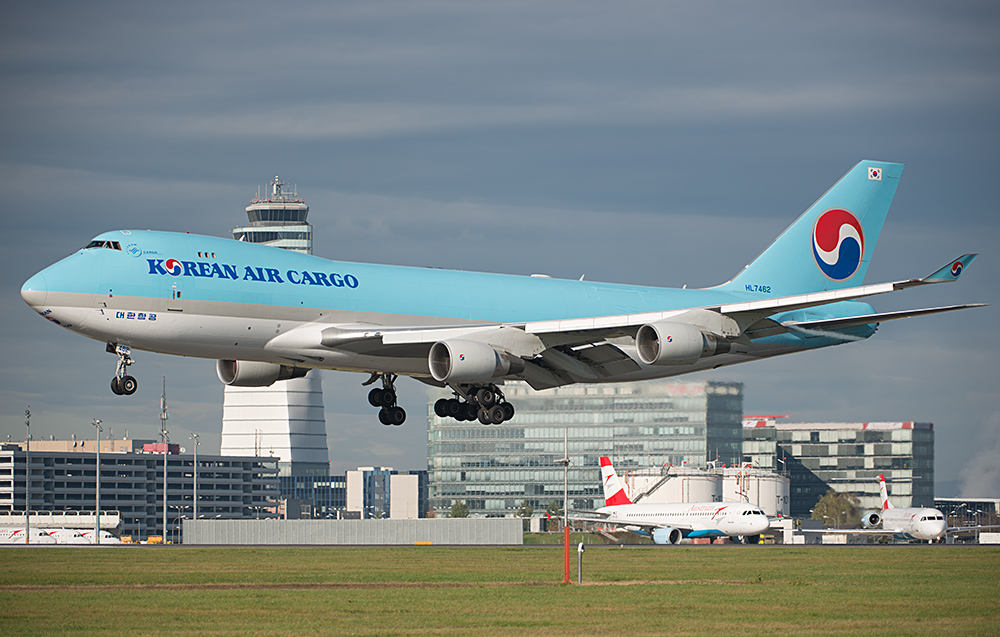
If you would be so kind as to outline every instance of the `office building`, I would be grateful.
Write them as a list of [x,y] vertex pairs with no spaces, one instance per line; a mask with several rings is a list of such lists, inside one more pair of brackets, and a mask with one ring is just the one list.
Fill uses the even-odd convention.
[[862,510],[877,510],[881,508],[877,475],[884,474],[894,507],[934,506],[934,433],[932,424],[908,422],[836,423],[784,423],[771,418],[749,418],[744,421],[744,460],[758,468],[787,472],[791,479],[791,516],[809,517],[818,500],[830,490],[856,494]]
[[[178,445],[169,445],[165,457],[162,445],[144,441],[102,440],[100,458],[100,510],[119,512],[121,523],[118,533],[142,540],[153,534],[176,540],[180,519],[194,517],[194,455],[180,454]],[[23,444],[0,444],[0,511],[25,511],[27,482],[30,482],[30,511],[95,511],[96,486],[96,441],[86,441],[32,441],[30,453],[23,452]],[[197,510],[199,518],[252,519],[274,516],[270,511],[277,506],[278,488],[276,459],[197,454]],[[164,459],[167,463],[166,487],[167,525],[164,529]]]
[[742,454],[742,384],[735,383],[665,380],[630,384],[574,385],[536,392],[520,381],[505,384],[501,390],[517,410],[513,419],[499,426],[437,417],[432,403],[447,394],[434,393],[428,406],[429,425],[428,436],[429,505],[438,516],[447,516],[455,500],[465,502],[472,516],[511,516],[525,501],[538,513],[555,501],[563,506],[564,468],[558,461],[565,456],[564,435],[567,441],[569,463],[567,478],[570,509],[592,509],[604,505],[598,458],[609,455],[620,472],[665,465],[706,467],[711,460],[720,464],[738,464]]

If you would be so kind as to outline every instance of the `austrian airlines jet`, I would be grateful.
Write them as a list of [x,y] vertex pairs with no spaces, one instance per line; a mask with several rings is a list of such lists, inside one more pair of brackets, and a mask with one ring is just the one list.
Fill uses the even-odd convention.
[[862,283],[904,166],[864,160],[855,166],[731,281],[708,289],[674,289],[342,262],[227,239],[176,233],[122,230],[101,234],[80,250],[30,278],[21,289],[22,298],[48,321],[103,343],[119,360],[110,388],[117,394],[134,394],[138,382],[128,371],[134,350],[216,359],[221,382],[241,386],[267,386],[280,379],[300,377],[315,368],[368,373],[369,399],[384,424],[401,425],[406,413],[397,404],[394,382],[400,374],[453,390],[455,397],[437,402],[438,415],[499,425],[515,413],[500,391],[504,380],[521,379],[537,390],[575,383],[628,382],[666,377],[869,338],[883,321],[970,307],[966,305],[881,313],[857,299],[913,287],[957,280],[976,255],[962,255],[927,277],[872,285]]
[[605,500],[605,506],[593,512],[594,517],[577,517],[572,519],[616,525],[637,533],[650,536],[655,544],[676,544],[683,538],[750,536],[757,535],[769,528],[769,521],[765,513],[757,506],[746,503],[732,502],[714,502],[667,504],[633,503],[626,493],[609,458],[601,456],[600,461]]
[[[878,475],[882,505],[881,511],[865,513],[860,520],[864,529],[832,530],[823,530],[828,533],[871,535],[890,535],[899,540],[918,540],[932,542],[940,540],[947,532],[970,531],[997,527],[993,525],[958,527],[947,527],[947,517],[937,508],[917,507],[894,507],[889,500],[883,473]],[[875,528],[881,524],[881,529]]]

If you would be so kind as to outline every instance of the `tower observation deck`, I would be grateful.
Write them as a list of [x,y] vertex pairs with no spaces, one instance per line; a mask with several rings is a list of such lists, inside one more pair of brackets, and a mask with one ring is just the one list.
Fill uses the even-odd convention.
[[[276,382],[267,387],[245,387],[225,386],[221,451],[222,455],[278,457],[279,476],[324,476],[329,474],[328,450],[321,380],[318,372],[314,371],[302,378]],[[277,176],[269,185],[269,193],[263,198],[259,188],[256,197],[246,208],[248,224],[233,229],[233,237],[238,240],[312,254],[312,227],[307,221],[309,208],[293,188],[291,194],[285,193],[285,184]]]
[[299,198],[294,187],[290,195],[284,192],[285,184],[276,176],[270,184],[270,195],[263,199],[259,189],[256,197],[246,208],[249,225],[233,228],[233,237],[238,240],[253,243],[259,243],[312,255],[312,227],[307,221],[309,208],[303,200]]

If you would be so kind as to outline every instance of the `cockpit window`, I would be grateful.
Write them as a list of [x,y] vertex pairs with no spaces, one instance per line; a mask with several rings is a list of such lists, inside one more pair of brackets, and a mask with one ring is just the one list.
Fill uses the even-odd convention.
[[92,240],[84,249],[102,248],[111,249],[121,251],[120,242],[116,241],[112,241]]

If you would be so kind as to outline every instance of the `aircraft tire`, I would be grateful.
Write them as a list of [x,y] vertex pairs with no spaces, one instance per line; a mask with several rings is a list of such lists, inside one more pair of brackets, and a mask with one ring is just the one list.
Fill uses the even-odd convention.
[[114,376],[111,381],[111,388],[114,394],[119,395],[123,395],[119,385],[119,380],[117,376]]
[[508,421],[512,419],[514,415],[515,410],[512,404],[507,402],[503,402],[499,406],[503,411],[504,421]]
[[495,392],[489,388],[484,387],[479,389],[476,393],[476,402],[478,402],[480,406],[486,409],[490,408],[495,404],[496,396]]
[[405,422],[406,416],[405,410],[399,407],[392,407],[387,410],[388,414],[388,419],[393,426],[400,426]]
[[133,376],[126,375],[119,380],[119,388],[124,395],[131,395],[135,393],[137,389],[137,381]]
[[465,416],[467,421],[475,421],[478,417],[478,412],[479,408],[475,404],[471,403],[466,403],[462,405],[465,412]]
[[378,407],[382,406],[382,398],[383,390],[379,388],[374,388],[369,392],[368,397],[369,403],[374,407]]
[[448,409],[448,399],[440,399],[435,402],[434,408],[435,414],[439,417],[443,418],[449,416]]
[[505,419],[505,414],[504,410],[501,406],[497,405],[489,409],[488,412],[489,419],[492,424],[498,425],[503,423]]
[[379,411],[378,416],[379,420],[382,424],[387,426],[391,425],[391,423],[387,409],[383,407]]
[[463,413],[463,409],[461,403],[456,399],[447,399],[446,411],[447,415],[457,419],[459,415]]
[[488,425],[492,423],[490,417],[488,410],[484,408],[480,408],[478,411],[477,417],[480,423],[484,425]]

